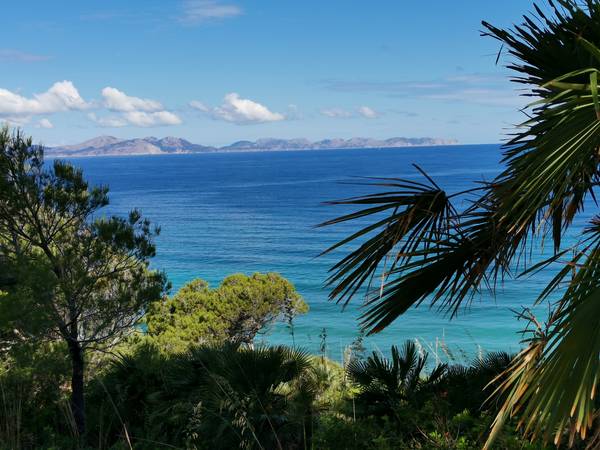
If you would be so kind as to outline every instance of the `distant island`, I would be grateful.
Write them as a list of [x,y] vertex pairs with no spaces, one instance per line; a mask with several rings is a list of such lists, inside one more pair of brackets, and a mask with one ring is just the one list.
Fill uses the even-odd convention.
[[425,137],[421,138],[412,138],[398,137],[382,140],[369,138],[327,139],[312,142],[306,139],[280,139],[268,138],[255,141],[239,141],[227,146],[219,147],[206,146],[192,143],[184,139],[173,137],[167,137],[160,139],[152,137],[129,139],[121,139],[111,136],[100,136],[75,145],[47,148],[46,152],[48,156],[64,157],[115,156],[138,155],[185,154],[226,152],[265,151],[304,150],[386,148],[452,145],[457,144],[457,140]]

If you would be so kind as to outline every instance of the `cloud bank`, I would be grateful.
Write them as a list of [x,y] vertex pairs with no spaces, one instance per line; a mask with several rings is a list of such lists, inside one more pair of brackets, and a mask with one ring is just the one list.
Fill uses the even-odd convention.
[[[29,96],[20,93],[0,88],[0,120],[16,126],[21,126],[31,123],[38,128],[50,129],[55,127],[47,116],[33,121],[34,116],[46,116],[58,113],[87,111],[86,119],[103,128],[175,126],[184,123],[178,114],[169,110],[159,100],[131,95],[113,86],[107,86],[100,90],[101,99],[97,100],[85,100],[71,81],[65,80],[53,84],[47,91]],[[286,112],[277,112],[254,100],[241,97],[236,91],[225,95],[221,105],[211,106],[196,100],[189,102],[190,107],[216,120],[242,125],[269,123],[301,118],[296,105],[288,105]],[[359,118],[374,119],[380,117],[380,113],[368,106],[363,105],[352,109],[347,109],[336,107],[320,110],[321,115],[331,118]]]
[[[34,116],[49,115],[57,113],[73,111],[96,110],[87,114],[88,119],[103,127],[120,127],[129,126],[144,127],[178,125],[182,123],[181,119],[174,113],[165,109],[161,103],[152,99],[147,99],[131,96],[113,87],[106,87],[101,91],[102,101],[98,102],[89,102],[83,99],[79,92],[72,82],[65,80],[53,84],[47,91],[28,97],[6,89],[0,89],[0,120],[15,126],[22,126],[30,122]],[[35,123],[35,127],[49,129],[55,127],[48,118],[43,118]],[[118,115],[100,115],[95,111],[106,110]]]

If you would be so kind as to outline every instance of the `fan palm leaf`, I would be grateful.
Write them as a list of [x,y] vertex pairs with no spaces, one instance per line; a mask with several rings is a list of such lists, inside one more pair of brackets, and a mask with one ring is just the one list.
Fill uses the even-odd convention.
[[[572,444],[577,434],[584,439],[593,425],[597,379],[600,375],[600,333],[597,326],[600,309],[600,249],[600,219],[593,219],[575,246],[564,248],[563,237],[576,218],[596,197],[595,192],[600,182],[600,106],[598,82],[600,70],[600,1],[548,0],[550,13],[535,5],[535,15],[523,17],[523,23],[510,29],[500,29],[484,21],[485,34],[501,41],[511,60],[508,67],[516,74],[512,80],[525,88],[523,94],[534,99],[527,109],[528,119],[520,125],[504,147],[504,170],[492,182],[467,193],[479,196],[469,207],[458,212],[451,202],[466,193],[447,193],[430,179],[407,190],[405,180],[396,181],[399,193],[374,194],[343,202],[368,208],[326,223],[331,224],[371,216],[376,217],[374,223],[353,234],[329,250],[358,241],[358,248],[334,266],[328,282],[332,287],[331,298],[346,303],[364,286],[367,292],[366,309],[361,323],[372,333],[381,331],[410,308],[427,300],[454,313],[483,286],[494,288],[497,281],[519,272],[528,274],[563,263],[536,301],[548,301],[552,294],[559,295],[546,326],[538,326],[503,375],[492,383],[504,402],[495,424],[488,446],[507,418],[518,414],[521,428],[532,436],[560,442],[566,434]],[[551,240],[554,254],[541,263],[531,265],[531,250],[547,238]],[[370,285],[374,277],[382,279],[376,290]],[[571,250],[575,255],[565,262],[562,258]],[[385,211],[393,211],[387,219],[379,217]]]
[[[282,347],[237,348],[232,347],[212,348],[203,347],[192,350],[185,358],[185,366],[198,368],[181,376],[181,383],[196,383],[200,401],[198,410],[199,424],[197,431],[205,438],[210,435],[212,444],[216,448],[281,448],[288,429],[302,426],[304,418],[309,412],[314,396],[310,384],[311,360],[309,354],[301,350]],[[292,384],[298,389],[289,389]]]
[[348,205],[368,205],[365,209],[325,222],[321,226],[333,225],[391,211],[391,214],[380,219],[327,249],[324,253],[330,252],[354,240],[367,237],[360,247],[345,257],[333,267],[329,283],[333,286],[332,297],[339,297],[347,302],[352,297],[365,281],[374,276],[378,266],[390,253],[393,249],[397,250],[394,260],[389,264],[393,266],[419,247],[424,237],[439,238],[442,231],[448,228],[448,224],[456,213],[447,195],[432,180],[427,184],[401,179],[386,179],[371,183],[375,186],[384,186],[395,190],[329,203]]
[[443,364],[436,365],[426,376],[424,372],[428,358],[427,353],[421,354],[415,343],[411,341],[406,341],[401,348],[392,345],[389,359],[377,352],[373,352],[366,360],[355,359],[350,361],[346,369],[348,377],[359,389],[359,393],[356,399],[357,404],[375,415],[384,416],[392,416],[396,407],[402,402],[415,402],[419,395],[440,382],[446,374],[447,366]]

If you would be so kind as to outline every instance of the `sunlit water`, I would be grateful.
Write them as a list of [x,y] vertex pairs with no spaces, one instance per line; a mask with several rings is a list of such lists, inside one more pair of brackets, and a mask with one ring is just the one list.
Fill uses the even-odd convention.
[[[472,182],[492,179],[500,170],[500,148],[495,145],[420,148],[213,154],[128,157],[87,158],[73,160],[93,183],[110,185],[111,204],[106,212],[124,214],[135,206],[161,228],[157,255],[152,266],[166,270],[175,290],[186,282],[198,277],[206,279],[215,287],[227,274],[275,271],[291,280],[310,305],[310,312],[295,321],[295,344],[316,353],[320,350],[322,329],[326,329],[327,354],[339,360],[344,350],[358,335],[359,297],[345,310],[327,300],[328,291],[323,287],[329,267],[344,253],[316,257],[321,251],[356,229],[359,224],[351,223],[329,228],[315,228],[316,224],[348,211],[342,207],[323,205],[324,201],[349,197],[373,191],[369,187],[340,183],[370,176],[415,178],[419,176],[411,164],[416,163],[430,174],[436,182],[451,192],[473,187]],[[533,278],[506,281],[494,298],[484,291],[458,318],[450,320],[444,313],[429,309],[426,304],[412,310],[383,332],[364,341],[367,348],[384,350],[407,339],[418,339],[422,346],[447,359],[448,350],[460,360],[486,351],[499,350],[519,350],[520,330],[526,325],[516,320],[514,311],[530,305],[552,275],[546,271]],[[290,330],[284,325],[273,328],[261,338],[271,343],[292,344]]]

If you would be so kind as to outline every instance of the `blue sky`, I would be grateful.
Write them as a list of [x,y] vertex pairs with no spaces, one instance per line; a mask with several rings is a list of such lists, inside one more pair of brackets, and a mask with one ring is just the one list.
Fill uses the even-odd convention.
[[517,110],[526,103],[507,79],[507,71],[494,63],[500,45],[492,39],[480,37],[481,19],[506,27],[531,10],[531,3],[523,0],[487,1],[473,0],[417,2],[395,1],[169,0],[43,1],[9,2],[3,6],[3,25],[0,29],[0,120],[18,125],[47,145],[74,143],[102,134],[126,137],[174,135],[207,145],[224,145],[237,140],[270,137],[292,138],[425,136],[453,138],[465,143],[499,142],[511,126],[524,118]]

